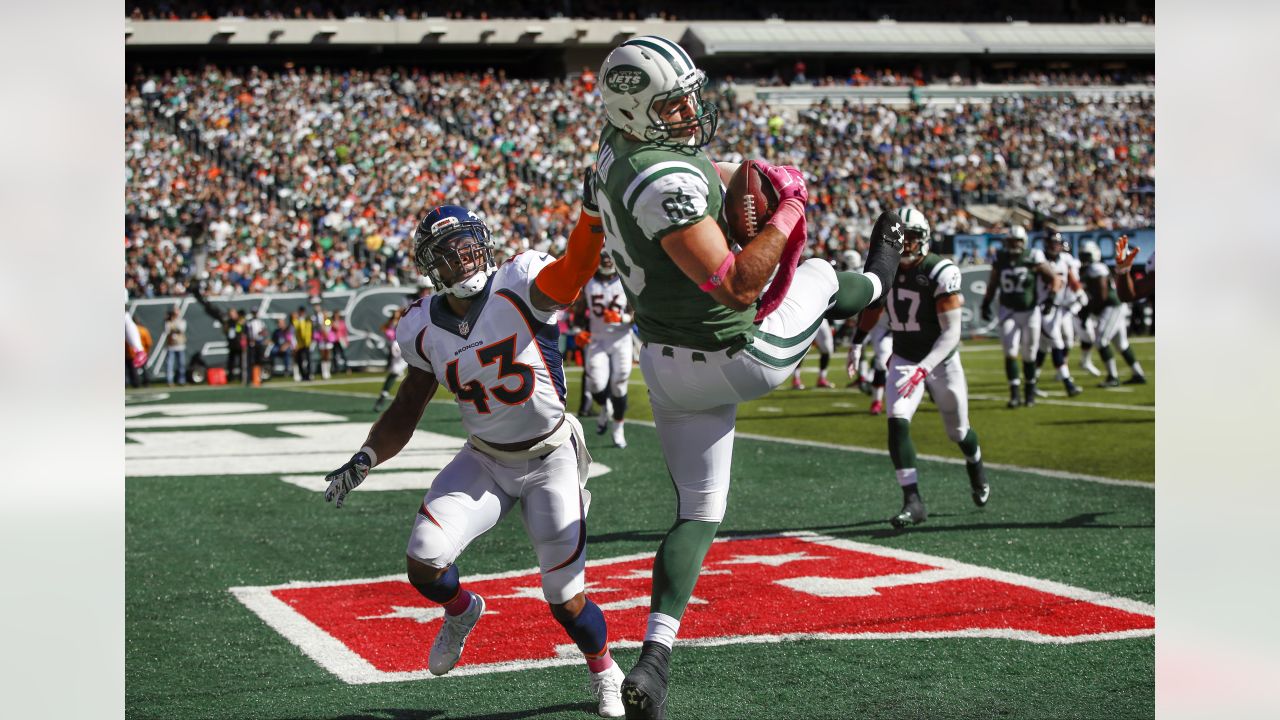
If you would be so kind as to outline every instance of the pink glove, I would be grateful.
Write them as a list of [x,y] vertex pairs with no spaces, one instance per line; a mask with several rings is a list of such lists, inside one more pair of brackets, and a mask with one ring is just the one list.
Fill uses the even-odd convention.
[[144,367],[148,356],[144,350],[138,350],[133,352],[132,359],[132,365],[135,369]]
[[913,368],[909,367],[903,368],[903,375],[895,384],[901,398],[909,398],[928,375],[929,371],[920,365]]
[[803,175],[797,168],[790,166],[773,166],[760,163],[765,175],[769,180],[778,194],[779,203],[790,198],[797,198],[803,205],[807,205],[808,196],[806,184]]
[[788,291],[807,242],[807,222],[802,214],[792,229],[779,261],[778,269],[771,283],[761,297],[755,321],[760,322],[778,307]]

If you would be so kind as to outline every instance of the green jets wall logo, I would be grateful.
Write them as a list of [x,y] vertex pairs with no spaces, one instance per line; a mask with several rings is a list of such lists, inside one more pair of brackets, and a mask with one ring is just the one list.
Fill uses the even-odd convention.
[[629,65],[619,65],[609,71],[605,78],[605,85],[614,92],[625,94],[635,94],[646,88],[651,82],[646,72],[637,67]]

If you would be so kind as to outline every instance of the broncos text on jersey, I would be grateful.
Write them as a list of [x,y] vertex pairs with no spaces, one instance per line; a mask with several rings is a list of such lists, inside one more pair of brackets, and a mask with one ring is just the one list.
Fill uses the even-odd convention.
[[433,375],[455,395],[466,431],[486,441],[499,444],[519,443],[551,432],[564,416],[565,380],[558,345],[558,311],[545,312],[533,307],[529,291],[537,274],[554,259],[548,255],[532,251],[518,255],[500,267],[483,290],[475,296],[466,317],[460,318],[453,314],[443,293],[414,302],[399,323],[396,340],[407,363]]

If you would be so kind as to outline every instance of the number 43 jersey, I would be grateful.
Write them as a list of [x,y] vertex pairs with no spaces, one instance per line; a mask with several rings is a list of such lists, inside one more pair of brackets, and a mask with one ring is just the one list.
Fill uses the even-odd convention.
[[889,326],[893,333],[893,354],[912,362],[919,362],[928,355],[941,333],[936,304],[941,298],[961,292],[961,274],[953,262],[939,255],[928,254],[914,268],[900,267],[886,301],[886,311],[889,317]]
[[559,346],[558,311],[546,312],[534,308],[528,292],[538,272],[554,260],[549,255],[531,251],[520,254],[502,265],[473,301],[466,317],[460,318],[449,309],[444,293],[415,302],[400,320],[395,338],[407,363],[434,375],[456,397],[465,430],[488,442],[500,444],[520,443],[547,434],[555,428],[564,416],[565,383]]

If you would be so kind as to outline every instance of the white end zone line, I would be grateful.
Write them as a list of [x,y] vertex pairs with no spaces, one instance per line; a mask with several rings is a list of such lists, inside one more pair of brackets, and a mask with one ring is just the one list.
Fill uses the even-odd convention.
[[[1074,480],[1114,486],[1144,488],[1154,491],[1155,483],[1135,480],[1128,480],[1049,469],[1001,463],[984,462],[986,468],[1020,472],[1058,479]],[[882,456],[888,456],[889,452],[885,449],[831,443],[738,432],[735,437],[755,440]],[[347,396],[369,398],[367,394],[330,391],[314,388],[276,388],[282,390],[313,394]],[[964,464],[964,459],[926,454],[918,454],[918,458],[934,462],[958,465]],[[654,427],[654,422],[629,418],[627,423]]]
[[[273,586],[228,588],[234,597],[316,663],[349,685],[439,679],[427,671],[392,672],[379,670],[272,593],[277,590],[337,586],[355,584],[404,581],[402,574],[372,578],[328,581],[294,581]],[[806,542],[920,564],[935,568],[950,577],[978,578],[1023,587],[1069,599],[1096,604],[1139,615],[1155,616],[1154,605],[1055,582],[911,551],[819,535],[805,530],[730,538],[716,538],[716,544],[754,538],[789,537]],[[700,647],[787,642],[798,640],[917,640],[959,638],[1001,639],[1060,645],[1155,636],[1155,629],[1141,629],[1073,636],[1059,636],[1009,628],[976,628],[952,631],[869,633],[796,633],[773,635],[749,635],[681,640],[683,645]],[[557,647],[557,658],[464,666],[442,677],[453,677],[580,664],[581,660],[569,645]],[[536,575],[538,568],[468,576],[461,580],[468,582]],[[640,553],[589,561],[587,567],[598,567],[653,557],[654,553]],[[923,582],[936,581],[937,570],[919,573]],[[635,640],[610,643],[617,648],[639,647]]]

